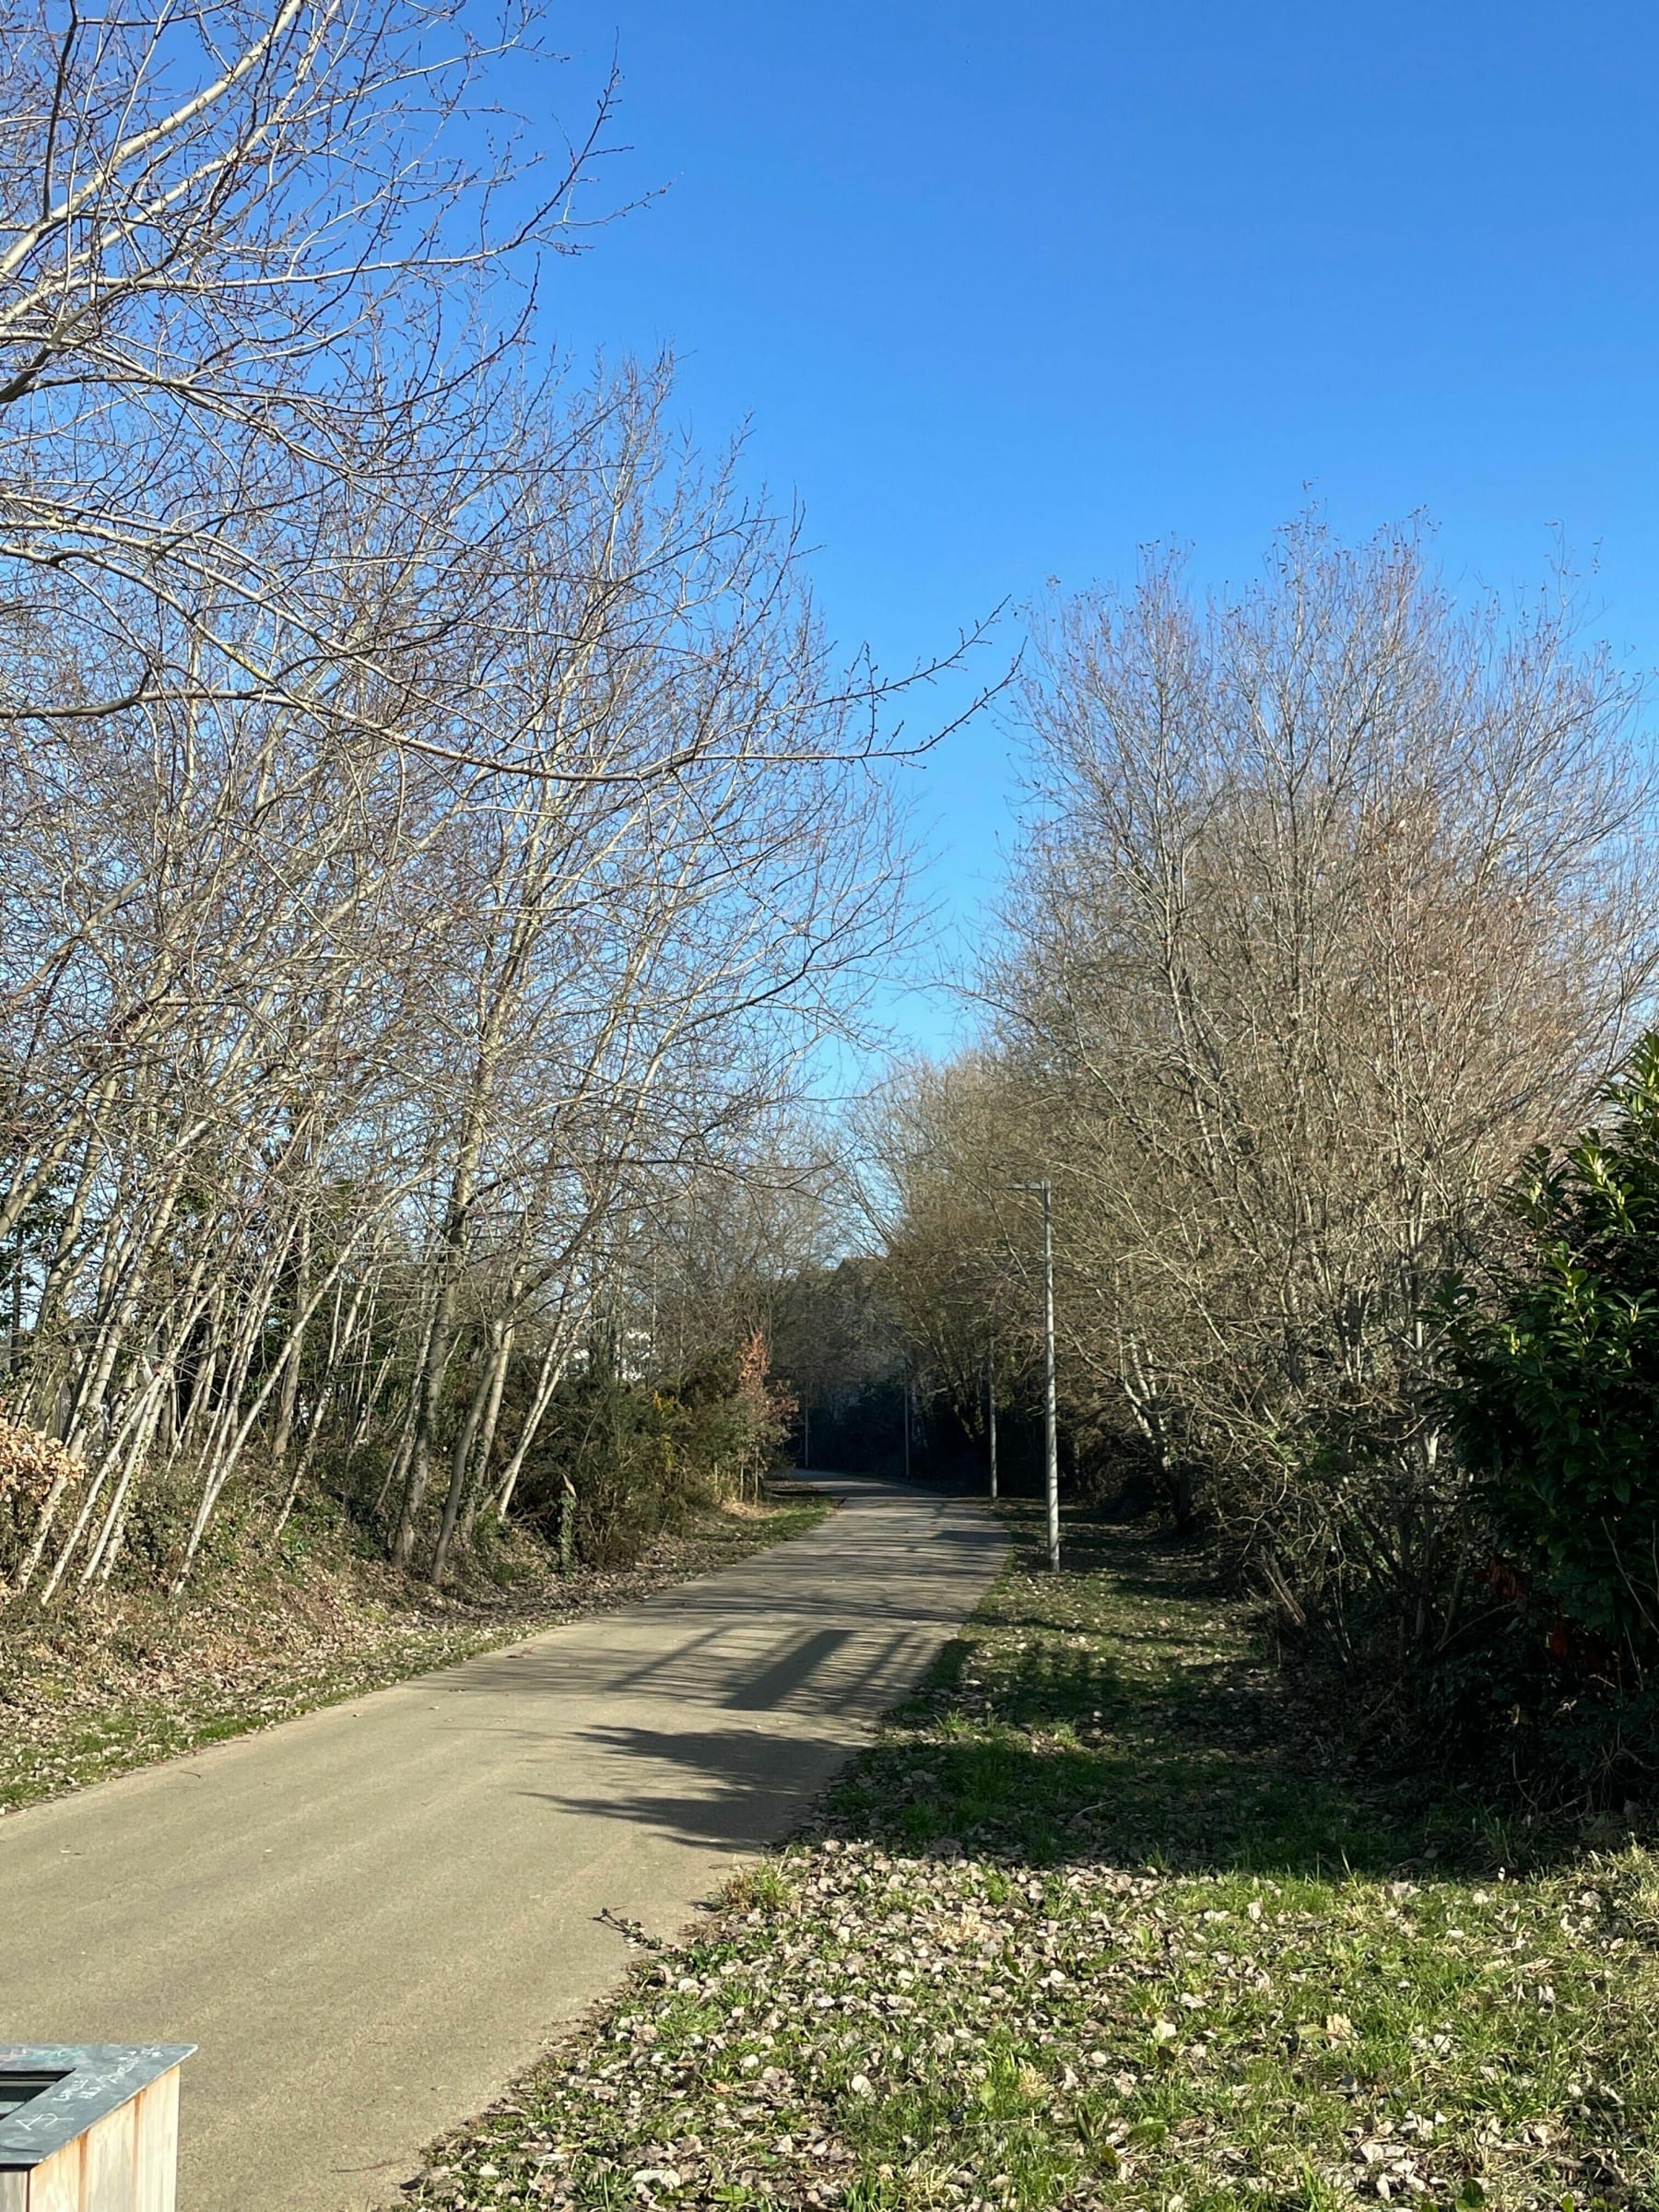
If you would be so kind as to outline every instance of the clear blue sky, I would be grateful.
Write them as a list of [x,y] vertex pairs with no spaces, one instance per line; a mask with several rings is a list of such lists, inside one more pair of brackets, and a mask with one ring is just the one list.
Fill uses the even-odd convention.
[[[1511,589],[1541,575],[1559,531],[1593,582],[1599,629],[1636,666],[1659,660],[1659,10],[1628,0],[1151,0],[992,6],[983,0],[841,0],[834,7],[732,0],[571,0],[550,21],[571,63],[555,81],[571,117],[617,48],[626,81],[609,193],[670,188],[551,277],[553,324],[571,347],[680,351],[688,412],[710,439],[749,418],[756,467],[806,507],[823,605],[834,633],[897,665],[931,652],[998,600],[1129,573],[1147,539],[1188,541],[1202,578],[1251,571],[1274,526],[1314,499],[1347,534],[1426,512],[1452,578]],[[922,774],[935,890],[962,931],[996,877],[1013,785],[1007,734],[989,724],[955,740]],[[940,1042],[949,1017],[912,1001],[902,1014],[919,1041]]]

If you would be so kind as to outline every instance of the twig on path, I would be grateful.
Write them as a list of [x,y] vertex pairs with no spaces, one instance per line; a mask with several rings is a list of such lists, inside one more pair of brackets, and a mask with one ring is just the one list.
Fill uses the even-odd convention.
[[609,1925],[620,1931],[629,1942],[656,1953],[660,1953],[677,1947],[667,1942],[651,1935],[637,1922],[613,1912],[609,1907],[601,1910],[594,1917],[597,1923]]

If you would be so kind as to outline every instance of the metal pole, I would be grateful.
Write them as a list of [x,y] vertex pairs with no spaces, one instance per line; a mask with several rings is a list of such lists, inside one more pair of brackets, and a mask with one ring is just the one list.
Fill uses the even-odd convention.
[[997,1416],[995,1384],[994,1338],[988,1347],[987,1362],[987,1408],[989,1459],[989,1497],[994,1500],[998,1496],[997,1438]]
[[911,1382],[910,1372],[907,1362],[904,1372],[903,1390],[903,1479],[908,1486],[911,1478]]
[[803,1454],[803,1472],[810,1470],[810,1404],[804,1396],[803,1405],[804,1435]]
[[1045,1385],[1045,1471],[1049,1564],[1052,1571],[1057,1571],[1060,1564],[1060,1530],[1058,1488],[1054,1305],[1052,1207],[1051,1184],[1045,1178],[1041,1184],[1043,1211],[1044,1255]]

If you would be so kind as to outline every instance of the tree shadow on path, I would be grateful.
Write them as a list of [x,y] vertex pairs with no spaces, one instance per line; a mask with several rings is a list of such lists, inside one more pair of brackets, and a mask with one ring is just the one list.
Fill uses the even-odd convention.
[[[836,1630],[802,1629],[736,1692],[701,1693],[677,1722],[672,1697],[649,1717],[624,1712],[582,1732],[584,1742],[614,1760],[598,1790],[576,1791],[554,1771],[538,1794],[563,1809],[637,1820],[700,1843],[748,1851],[783,1839],[818,1791],[830,1786],[806,1831],[877,1843],[900,1853],[991,1856],[1028,1865],[1100,1865],[1171,1872],[1394,1877],[1543,1865],[1547,1840],[1510,1824],[1493,1808],[1424,1776],[1414,1790],[1384,1792],[1343,1765],[1255,1639],[1248,1608],[1218,1590],[1207,1559],[1151,1529],[1079,1512],[1068,1515],[1062,1572],[1047,1571],[1038,1509],[1015,1503],[1001,1510],[1016,1555],[967,1628],[947,1647],[918,1693],[891,1712],[875,1744],[848,1760],[847,1731],[831,1724],[851,1684]],[[768,1712],[794,1715],[791,1729],[757,1735],[744,1724]],[[695,1688],[701,1678],[680,1665],[674,1682]]]
[[1065,1563],[1056,1576],[1042,1564],[1036,1509],[1006,1509],[1017,1557],[965,1635],[949,1646],[923,1693],[891,1716],[881,1738],[830,1795],[830,1831],[920,1852],[991,1853],[1041,1866],[1087,1862],[1174,1872],[1396,1876],[1542,1862],[1546,1839],[1520,1830],[1502,1812],[1426,1774],[1406,1788],[1372,1786],[1332,1752],[1329,1739],[1260,1647],[1247,1608],[1220,1592],[1206,1556],[1148,1529],[1079,1512],[1067,1517]]

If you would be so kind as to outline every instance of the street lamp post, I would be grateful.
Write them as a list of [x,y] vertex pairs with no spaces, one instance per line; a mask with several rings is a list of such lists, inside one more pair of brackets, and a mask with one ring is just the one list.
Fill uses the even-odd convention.
[[989,1495],[992,1500],[998,1498],[997,1417],[995,1366],[995,1344],[994,1335],[987,1347],[987,1421],[989,1473]]
[[1058,1488],[1054,1301],[1053,1278],[1052,1188],[1047,1178],[1040,1182],[1016,1184],[1013,1188],[1041,1193],[1043,1213],[1045,1385],[1044,1409],[1045,1485],[1049,1567],[1053,1571],[1060,1566],[1060,1529]]
[[1060,1535],[1057,1454],[1056,1378],[1052,1204],[1051,1183],[1044,1178],[1041,1186],[1043,1209],[1044,1248],[1045,1409],[1045,1476],[1049,1564],[1052,1571],[1060,1566]]

